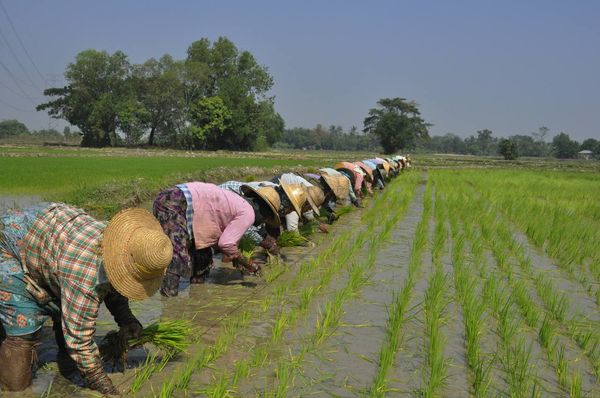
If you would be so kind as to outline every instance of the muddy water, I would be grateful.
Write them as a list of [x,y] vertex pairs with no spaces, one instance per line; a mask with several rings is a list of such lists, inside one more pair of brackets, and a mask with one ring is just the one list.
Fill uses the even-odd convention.
[[0,195],[0,215],[4,212],[9,209],[19,209],[33,205],[42,201],[42,199],[40,196],[32,195]]

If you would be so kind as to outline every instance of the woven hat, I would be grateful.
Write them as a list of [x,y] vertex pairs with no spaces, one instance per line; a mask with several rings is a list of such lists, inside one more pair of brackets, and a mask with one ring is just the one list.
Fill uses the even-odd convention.
[[109,222],[104,232],[102,242],[102,249],[105,272],[112,286],[121,294],[131,300],[143,300],[153,295],[160,286],[167,268],[172,261],[173,253],[172,243],[154,216],[145,209],[137,208],[130,208],[117,213]]
[[358,166],[366,175],[369,182],[372,182],[373,180],[373,173],[372,169],[365,164],[365,163],[357,161],[358,162],[354,162],[354,165]]
[[274,223],[269,223],[275,226],[279,226],[281,223],[279,215],[279,209],[281,205],[281,201],[279,195],[276,190],[272,187],[268,186],[261,187],[256,189],[248,185],[242,185],[241,188],[242,192],[247,195],[251,195],[257,197],[267,203],[267,204],[273,213],[273,219]]
[[321,188],[314,186],[308,186],[307,189],[307,199],[312,209],[319,217],[320,211],[319,209],[325,200],[325,195]]
[[304,186],[300,184],[287,184],[279,180],[280,185],[289,199],[298,215],[302,216],[302,208],[307,200],[307,194],[306,190]]
[[338,200],[342,200],[347,198],[349,194],[349,188],[348,183],[346,177],[342,176],[331,176],[325,173],[324,172],[321,176],[325,182],[327,186],[331,189]]

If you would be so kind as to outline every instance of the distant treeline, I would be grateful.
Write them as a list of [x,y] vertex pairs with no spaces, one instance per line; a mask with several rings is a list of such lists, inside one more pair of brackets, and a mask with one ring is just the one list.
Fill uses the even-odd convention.
[[352,127],[348,132],[344,132],[341,126],[330,126],[327,130],[319,123],[315,128],[311,129],[305,128],[294,128],[285,130],[280,140],[274,146],[281,149],[300,149],[323,150],[354,151],[360,150],[379,151],[381,150],[379,139],[376,135],[362,133],[356,127]]
[[45,143],[79,145],[81,138],[80,132],[72,131],[70,127],[65,127],[62,132],[53,128],[34,130],[29,130],[25,124],[14,119],[0,121],[0,143],[34,143],[41,144]]
[[592,152],[591,156],[600,159],[600,141],[592,138],[587,139],[580,143],[572,139],[565,133],[556,134],[549,143],[549,128],[541,127],[538,131],[528,135],[516,134],[504,139],[493,136],[493,131],[486,129],[478,131],[476,135],[472,135],[464,139],[455,134],[448,134],[440,136],[433,136],[428,139],[419,141],[416,148],[416,152],[479,155],[502,155],[508,158],[515,158],[520,156],[531,157],[538,157],[577,158],[581,150],[588,150]]

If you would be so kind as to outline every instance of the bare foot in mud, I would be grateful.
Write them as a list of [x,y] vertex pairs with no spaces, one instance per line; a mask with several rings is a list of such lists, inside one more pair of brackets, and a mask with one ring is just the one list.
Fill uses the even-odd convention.
[[205,283],[206,278],[203,276],[194,276],[190,278],[190,284],[201,284]]

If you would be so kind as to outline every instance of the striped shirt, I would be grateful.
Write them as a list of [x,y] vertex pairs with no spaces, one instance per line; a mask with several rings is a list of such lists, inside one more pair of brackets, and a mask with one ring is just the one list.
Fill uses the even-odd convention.
[[101,237],[107,224],[96,220],[83,211],[64,204],[54,203],[39,215],[29,230],[22,244],[26,263],[33,278],[39,285],[45,287],[56,299],[60,299],[63,333],[65,337],[67,350],[81,371],[102,367],[102,361],[94,337],[99,307],[105,296],[111,288],[108,283],[99,284],[102,265],[100,250]]
[[191,193],[185,184],[180,184],[175,186],[180,189],[184,195],[187,204],[186,209],[186,215],[185,213],[186,221],[187,231],[190,237],[193,237],[193,216],[194,212],[192,202],[192,197]]

